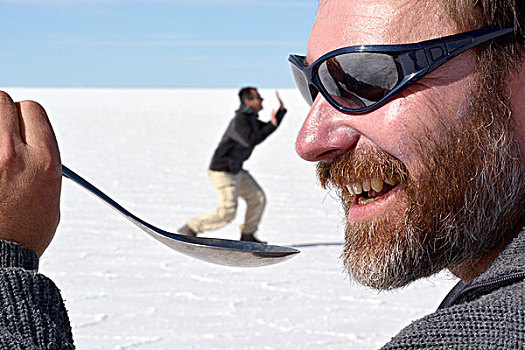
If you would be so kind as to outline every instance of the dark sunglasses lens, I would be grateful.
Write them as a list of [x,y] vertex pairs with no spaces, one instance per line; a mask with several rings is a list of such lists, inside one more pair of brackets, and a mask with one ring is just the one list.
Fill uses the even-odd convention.
[[298,68],[292,63],[290,64],[291,68],[292,74],[294,78],[296,85],[300,92],[303,97],[309,105],[312,105],[316,95],[317,95],[317,89],[309,87],[307,80],[302,71]]
[[341,106],[350,110],[355,110],[371,106],[379,101],[389,93],[401,79],[394,58],[390,55],[379,53],[365,53],[353,52],[339,55],[328,59],[320,65],[318,72],[319,79],[323,87],[330,96]]

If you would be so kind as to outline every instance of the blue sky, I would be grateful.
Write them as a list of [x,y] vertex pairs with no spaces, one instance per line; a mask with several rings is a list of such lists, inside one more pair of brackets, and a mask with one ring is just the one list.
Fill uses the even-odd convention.
[[308,35],[315,16],[318,0],[86,0],[0,0],[1,86],[127,87],[234,88],[249,84],[264,88],[294,87],[286,59],[289,53],[305,53]]

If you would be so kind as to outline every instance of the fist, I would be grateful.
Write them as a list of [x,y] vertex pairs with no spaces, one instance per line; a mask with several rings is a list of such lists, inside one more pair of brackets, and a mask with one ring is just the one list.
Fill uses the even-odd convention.
[[31,101],[15,103],[8,94],[0,91],[0,239],[17,242],[27,249],[33,250],[40,256],[45,250],[54,236],[60,217],[61,168],[60,154],[55,136],[45,111],[38,103]]

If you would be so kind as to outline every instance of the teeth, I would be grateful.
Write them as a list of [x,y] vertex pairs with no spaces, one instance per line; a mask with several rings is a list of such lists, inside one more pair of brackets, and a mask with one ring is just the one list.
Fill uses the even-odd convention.
[[395,184],[397,183],[394,179],[390,178],[387,178],[389,179],[384,179],[384,182],[391,186],[397,185]]
[[[373,179],[368,179],[361,182],[354,182],[356,183],[346,185],[346,188],[351,195],[358,195],[364,192],[368,192],[373,189],[376,192],[381,192],[384,187],[384,182],[391,186],[398,185],[399,181],[392,178],[385,179],[379,178],[371,178]],[[376,199],[376,198],[372,200],[368,199],[362,199],[359,203],[365,204]]]
[[363,191],[367,191],[366,192],[370,191],[371,187],[371,183],[369,179],[363,181],[362,186]]
[[371,185],[372,189],[377,192],[381,192],[384,184],[382,179],[377,178],[373,178],[371,181]]
[[361,197],[359,197],[358,200],[358,204],[362,205],[370,203],[378,199],[379,199],[379,197],[373,198],[369,198],[365,199]]
[[361,194],[362,192],[362,184],[358,182],[359,183],[354,183],[352,186],[352,187],[354,194]]

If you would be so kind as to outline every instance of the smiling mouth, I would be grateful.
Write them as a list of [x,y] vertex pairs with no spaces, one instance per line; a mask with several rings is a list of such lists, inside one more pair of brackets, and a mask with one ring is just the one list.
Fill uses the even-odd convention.
[[367,179],[363,181],[354,182],[346,185],[345,187],[345,191],[349,195],[356,198],[355,199],[354,203],[361,205],[365,205],[373,202],[379,199],[385,195],[397,186],[400,182],[400,180],[393,178],[373,178],[371,179]]

